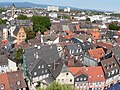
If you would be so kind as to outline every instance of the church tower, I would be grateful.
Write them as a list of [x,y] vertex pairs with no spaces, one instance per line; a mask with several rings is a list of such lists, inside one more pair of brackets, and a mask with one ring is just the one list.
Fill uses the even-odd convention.
[[16,5],[12,4],[12,17],[14,17],[15,13],[15,6]]

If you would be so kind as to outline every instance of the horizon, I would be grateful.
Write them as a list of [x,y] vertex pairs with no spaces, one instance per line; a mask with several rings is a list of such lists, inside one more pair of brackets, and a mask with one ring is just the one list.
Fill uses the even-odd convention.
[[[55,0],[57,1],[51,0],[39,0],[41,1],[37,0],[30,0],[32,1],[27,0],[23,0],[19,1],[15,0],[8,1],[10,0],[3,0],[5,1],[0,1],[0,3],[9,2],[15,3],[16,2],[27,2],[37,4],[51,5],[60,6],[66,6],[73,7],[81,9],[88,9],[93,10],[108,11],[115,11],[120,12],[120,7],[118,2],[120,2],[119,0],[115,0],[117,1],[115,2],[112,0],[111,1],[107,0],[103,1],[105,0],[96,1],[96,0],[89,1],[83,0],[76,0],[76,2],[73,0]],[[62,1],[60,4],[59,1]],[[102,7],[101,5],[102,3]],[[108,1],[110,2],[107,2]]]

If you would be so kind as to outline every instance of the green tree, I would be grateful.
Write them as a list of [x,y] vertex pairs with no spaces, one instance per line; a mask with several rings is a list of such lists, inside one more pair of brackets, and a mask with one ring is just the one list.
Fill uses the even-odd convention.
[[64,15],[63,18],[68,19],[70,18],[70,16]]
[[15,59],[20,61],[21,63],[23,56],[23,49],[19,48],[20,49],[16,50],[15,57]]
[[62,85],[60,84],[54,81],[54,82],[47,87],[46,90],[74,90],[74,88],[68,85],[64,85],[66,84]]
[[19,20],[27,20],[29,18],[25,15],[20,15],[16,18]]
[[118,27],[117,24],[113,22],[109,24],[109,29],[112,30],[119,30],[120,29],[119,25]]
[[2,20],[0,17],[0,24],[6,24],[7,20]]
[[36,34],[32,29],[31,27],[25,27],[24,30],[25,28],[26,36],[26,41],[30,39],[31,39],[35,38]]
[[36,32],[41,31],[39,32],[43,33],[48,30],[50,30],[51,22],[50,23],[50,18],[48,17],[37,16],[33,16],[32,18],[33,24],[33,30]]
[[5,12],[6,12],[6,10],[1,8],[0,11],[0,13]]

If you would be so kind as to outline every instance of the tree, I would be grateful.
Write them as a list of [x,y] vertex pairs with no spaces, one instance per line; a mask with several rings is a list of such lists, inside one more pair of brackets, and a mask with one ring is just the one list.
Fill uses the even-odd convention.
[[51,85],[47,87],[46,90],[74,90],[74,88],[68,85],[64,85],[66,84],[62,85],[54,81],[52,84],[49,84]]
[[26,41],[30,39],[31,39],[35,38],[36,34],[31,28],[32,27],[24,27],[26,34]]
[[20,61],[21,63],[23,56],[23,49],[19,48],[20,49],[16,50],[15,57],[15,59]]
[[70,18],[70,16],[64,15],[63,18],[68,19]]
[[120,29],[119,25],[118,27],[117,24],[113,22],[109,24],[109,29],[112,30],[119,30]]
[[0,24],[6,24],[7,20],[2,20],[0,17]]
[[63,85],[58,83],[54,81],[54,82],[51,83],[46,89],[42,89],[38,86],[37,85],[36,90],[75,90],[73,86],[72,88],[72,86],[63,84]]
[[33,30],[36,32],[41,31],[39,32],[43,33],[48,30],[50,30],[51,22],[50,23],[50,18],[48,17],[37,16],[33,16],[32,18],[33,24]]
[[0,13],[5,12],[7,11],[4,9],[0,9]]
[[16,18],[19,20],[27,20],[29,18],[25,15],[20,15]]

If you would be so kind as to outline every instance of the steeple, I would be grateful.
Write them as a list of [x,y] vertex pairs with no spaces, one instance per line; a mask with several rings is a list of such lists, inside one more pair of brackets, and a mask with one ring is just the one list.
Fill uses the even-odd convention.
[[15,13],[15,4],[13,2],[12,7],[12,17],[14,17]]

